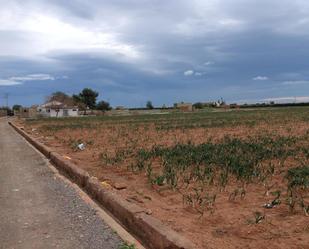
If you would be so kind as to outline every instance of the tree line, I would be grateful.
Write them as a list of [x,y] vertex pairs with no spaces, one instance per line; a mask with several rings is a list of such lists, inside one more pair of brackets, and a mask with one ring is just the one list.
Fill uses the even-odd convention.
[[96,109],[97,110],[107,111],[112,109],[109,103],[109,102],[102,100],[98,102],[97,103],[97,99],[99,95],[99,93],[89,88],[84,88],[80,93],[76,94],[74,94],[71,96],[63,92],[59,91],[53,93],[49,96],[47,97],[46,102],[57,101],[62,103],[68,106],[77,106],[82,110],[90,109],[92,110]]

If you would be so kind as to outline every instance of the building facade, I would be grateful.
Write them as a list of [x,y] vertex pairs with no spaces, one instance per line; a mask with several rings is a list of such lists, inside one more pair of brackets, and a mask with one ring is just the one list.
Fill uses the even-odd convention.
[[37,111],[38,115],[45,117],[75,117],[79,116],[79,112],[78,107],[74,106],[69,106],[57,101],[52,101],[47,103],[46,103],[37,107]]

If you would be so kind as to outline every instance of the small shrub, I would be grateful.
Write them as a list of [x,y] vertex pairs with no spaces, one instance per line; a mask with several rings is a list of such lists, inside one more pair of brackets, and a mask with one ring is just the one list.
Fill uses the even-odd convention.
[[126,241],[124,244],[120,245],[119,249],[136,249],[135,245],[133,244],[128,244]]
[[288,194],[287,203],[289,206],[290,212],[291,212],[295,211],[296,205],[297,204],[301,207],[305,214],[306,215],[308,215],[309,207],[309,205],[305,203],[305,201],[304,197],[306,192],[309,187],[309,167],[307,166],[303,166],[294,168],[288,170],[286,177],[288,180]]

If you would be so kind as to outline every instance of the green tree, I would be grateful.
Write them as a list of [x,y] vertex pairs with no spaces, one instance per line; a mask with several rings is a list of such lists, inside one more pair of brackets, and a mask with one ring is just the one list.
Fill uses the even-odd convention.
[[6,111],[8,116],[10,116],[14,115],[14,112],[12,111],[13,110],[8,107],[0,107],[1,112],[2,111]]
[[147,109],[154,109],[153,105],[151,101],[147,101],[146,106]]
[[91,109],[95,109],[96,105],[96,101],[99,94],[95,91],[89,88],[85,88],[77,95],[73,95],[73,98],[76,103],[80,102],[85,104],[85,105]]
[[112,109],[109,103],[105,101],[101,100],[103,101],[99,101],[97,104],[96,108],[99,110],[105,111],[110,110]]
[[193,104],[193,107],[197,109],[202,109],[204,107],[203,103],[199,102],[197,102]]
[[59,102],[63,103],[63,104],[68,106],[72,106],[74,105],[74,101],[72,97],[63,92],[59,91],[57,91],[51,94],[51,95],[47,97],[46,102],[56,101]]
[[14,110],[12,111],[18,111],[23,107],[20,105],[17,104],[13,105],[12,109]]

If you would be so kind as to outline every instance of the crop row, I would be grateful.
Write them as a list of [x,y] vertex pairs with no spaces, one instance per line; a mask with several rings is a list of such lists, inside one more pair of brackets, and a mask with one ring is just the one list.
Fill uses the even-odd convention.
[[[265,194],[269,192],[273,186],[271,181],[273,177],[278,171],[285,172],[284,167],[285,161],[289,158],[293,158],[297,159],[302,158],[303,162],[308,162],[309,157],[308,148],[297,145],[302,141],[306,141],[307,136],[299,138],[293,137],[278,137],[272,138],[264,136],[265,137],[254,137],[244,140],[226,137],[219,143],[214,143],[210,142],[197,145],[191,143],[187,144],[178,144],[172,147],[165,147],[155,146],[149,150],[142,149],[138,151],[135,163],[131,164],[131,169],[137,171],[145,171],[150,183],[157,185],[167,185],[183,194],[184,202],[193,205],[202,215],[205,210],[213,210],[214,204],[218,191],[209,192],[210,189],[219,188],[220,191],[224,190],[228,183],[235,180],[241,184],[230,194],[230,199],[234,199],[238,196],[242,199],[246,194],[246,185],[253,182],[258,183],[262,183],[265,188]],[[294,169],[290,169],[288,175],[289,183],[288,183],[290,207],[293,207],[297,201],[306,210],[305,198],[300,193],[295,186],[299,186],[307,188],[309,186],[307,180],[302,185],[298,179],[297,184],[292,184],[295,179],[291,176]],[[308,172],[305,170],[297,174],[306,179]]]
[[283,123],[287,121],[308,121],[308,107],[303,107],[301,108],[282,108],[262,110],[248,111],[213,112],[180,113],[174,113],[159,115],[118,116],[112,117],[108,116],[71,118],[59,119],[54,118],[48,119],[40,119],[28,120],[28,124],[41,124],[44,129],[60,130],[65,129],[94,128],[98,128],[102,126],[107,127],[111,127],[124,125],[129,127],[154,125],[157,130],[187,128],[200,128],[223,127],[232,127],[242,125],[252,126],[259,123]]

